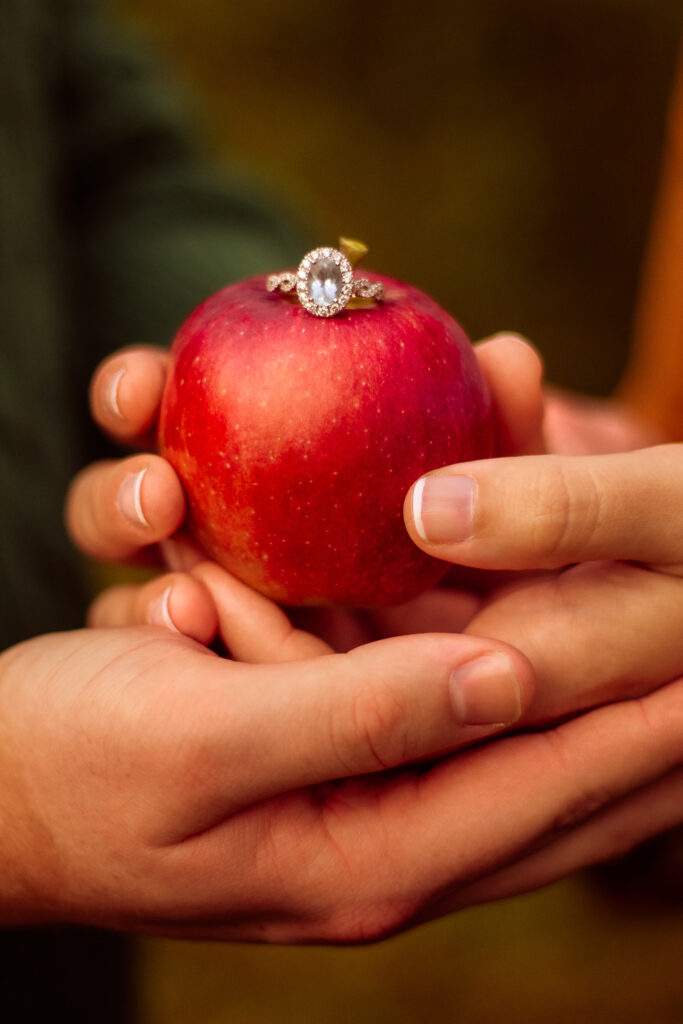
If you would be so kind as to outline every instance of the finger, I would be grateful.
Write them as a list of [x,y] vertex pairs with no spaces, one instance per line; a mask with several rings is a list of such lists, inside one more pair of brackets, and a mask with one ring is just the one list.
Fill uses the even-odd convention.
[[156,420],[165,382],[168,354],[162,350],[149,347],[139,347],[125,350],[114,355],[103,362],[94,373],[90,389],[90,405],[95,422],[117,440],[123,442],[137,441],[150,431]]
[[[331,842],[351,859],[345,868],[350,874],[380,841],[391,854],[395,904],[419,907],[425,904],[425,889],[435,894],[457,893],[462,886],[505,867],[584,822],[615,803],[679,769],[683,760],[683,679],[645,698],[599,709],[546,732],[504,738],[447,760],[408,787],[397,781],[387,787],[379,815],[377,798],[363,825],[353,823],[355,833],[364,826],[365,844],[357,851],[351,838],[352,822],[349,816],[327,814]],[[381,905],[383,896],[389,905],[390,892],[382,892],[383,877],[379,879],[372,896]],[[402,879],[402,891],[396,892],[396,875]],[[425,851],[424,834],[432,838]]]
[[671,566],[683,563],[683,521],[679,513],[683,503],[683,445],[677,444],[632,452],[595,456],[544,456],[492,460],[449,467],[422,478],[410,489],[404,509],[407,528],[418,547],[442,559],[480,568],[516,569],[553,568],[576,562],[604,559],[628,559]]
[[676,576],[650,571],[636,564],[595,562],[575,566],[559,574],[527,581],[498,595],[469,622],[466,631],[512,643],[527,655],[534,667],[539,683],[525,722],[535,724],[550,721],[599,704],[643,695],[678,676],[683,670],[683,631],[681,627],[681,598],[683,582]]
[[493,399],[497,417],[497,455],[525,455],[541,453],[545,450],[543,436],[544,402],[542,389],[543,365],[540,355],[530,343],[516,334],[500,333],[477,344],[475,350],[480,367],[488,383]]
[[317,636],[294,627],[279,606],[232,576],[215,563],[204,561],[192,570],[193,574],[204,586],[212,598],[217,612],[219,633],[228,650],[239,661],[261,663],[284,662],[316,657],[332,653],[332,648]]
[[478,638],[431,635],[380,641],[344,654],[258,667],[217,661],[205,670],[201,691],[204,702],[182,706],[182,729],[188,736],[202,735],[201,765],[192,762],[198,756],[190,744],[172,742],[191,761],[174,766],[180,778],[196,778],[198,771],[208,783],[201,793],[193,789],[191,802],[181,788],[168,795],[181,806],[168,820],[180,821],[181,831],[158,839],[167,843],[212,826],[239,809],[272,796],[320,782],[381,771],[449,750],[497,731],[517,720],[530,699],[534,680],[527,661],[513,649]]
[[[261,854],[261,893],[281,912],[270,920],[269,936],[273,940],[356,942],[384,937],[407,924],[418,924],[475,898],[494,898],[495,890],[477,889],[478,879],[494,876],[558,839],[648,786],[663,804],[668,796],[659,790],[659,780],[677,777],[683,757],[683,680],[643,700],[609,706],[576,719],[548,732],[504,738],[455,756],[427,771],[408,771],[316,788],[313,794],[293,793],[279,801],[257,807],[183,843],[180,854],[196,864],[199,856],[209,879],[222,869],[226,847],[237,841]],[[672,812],[661,805],[651,824],[672,820]],[[226,937],[225,925],[208,916],[209,923]],[[209,914],[211,891],[206,887],[205,904]],[[268,850],[263,847],[264,827],[268,829]]]
[[609,806],[551,843],[506,867],[464,888],[435,908],[437,916],[471,905],[510,897],[548,885],[582,869],[624,856],[638,845],[683,823],[683,768],[679,767],[660,779]]
[[149,454],[133,456],[124,460],[95,463],[80,472],[71,484],[66,502],[66,524],[74,543],[85,553],[93,557],[105,559],[126,559],[143,547],[153,544],[173,534],[182,524],[185,513],[185,500],[181,485],[172,467],[161,457]]
[[91,604],[88,615],[88,625],[92,627],[116,627],[146,624],[162,626],[173,632],[181,633],[204,644],[210,643],[217,631],[217,617],[213,601],[201,582],[190,576],[178,573],[171,573],[157,578],[144,585],[119,585],[103,591]]

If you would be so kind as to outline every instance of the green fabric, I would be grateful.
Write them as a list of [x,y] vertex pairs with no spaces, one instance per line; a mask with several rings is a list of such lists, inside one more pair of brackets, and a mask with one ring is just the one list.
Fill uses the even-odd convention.
[[3,646],[34,633],[80,624],[84,601],[73,555],[60,523],[64,491],[75,469],[94,454],[93,438],[85,406],[87,382],[94,365],[108,352],[129,342],[167,343],[181,320],[202,298],[231,280],[289,264],[301,255],[303,242],[286,218],[276,213],[237,176],[213,176],[198,160],[178,98],[156,80],[149,58],[120,37],[96,0],[4,0],[0,6],[0,313],[3,319],[0,352],[0,558],[3,575],[0,642]]

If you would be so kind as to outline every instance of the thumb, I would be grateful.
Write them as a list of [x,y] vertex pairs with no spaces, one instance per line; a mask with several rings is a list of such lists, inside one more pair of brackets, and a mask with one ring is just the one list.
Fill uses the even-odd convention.
[[409,491],[403,510],[409,534],[418,546],[434,556],[454,563],[486,569],[552,569],[578,562],[609,560],[629,560],[673,567],[683,565],[683,531],[679,510],[683,504],[683,445],[677,443],[634,452],[587,456],[535,456],[495,459],[446,467],[419,479]]
[[280,664],[256,665],[204,660],[201,696],[183,708],[183,727],[192,736],[202,735],[202,743],[184,745],[184,756],[195,758],[195,763],[183,765],[183,778],[207,780],[202,794],[194,790],[181,827],[186,833],[205,830],[240,809],[286,792],[342,778],[379,772],[442,754],[500,732],[519,720],[530,705],[534,687],[533,669],[522,653],[502,642],[474,636],[427,634],[379,641],[340,655],[329,655]]

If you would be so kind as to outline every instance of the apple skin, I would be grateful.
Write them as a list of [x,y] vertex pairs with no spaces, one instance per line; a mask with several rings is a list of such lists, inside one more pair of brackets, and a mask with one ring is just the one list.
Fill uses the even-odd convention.
[[490,396],[468,337],[450,316],[420,290],[377,274],[363,274],[385,285],[385,301],[371,301],[330,318],[314,317],[292,298],[266,290],[264,276],[228,286],[201,304],[181,327],[173,343],[159,426],[159,450],[178,472],[188,500],[188,528],[207,553],[245,583],[283,604],[369,607],[403,603],[434,584],[448,571],[448,564],[425,555],[410,541],[401,514],[408,487],[424,472],[456,462],[492,456],[495,431]]

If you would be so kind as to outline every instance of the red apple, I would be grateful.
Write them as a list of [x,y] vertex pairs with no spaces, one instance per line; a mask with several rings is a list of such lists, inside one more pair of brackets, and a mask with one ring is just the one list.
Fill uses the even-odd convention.
[[439,581],[449,566],[420,552],[408,537],[401,514],[407,488],[424,472],[454,462],[490,457],[493,450],[493,424],[490,397],[467,335],[445,311],[418,289],[372,273],[368,279],[384,283],[385,299],[329,317],[313,316],[293,299],[278,292],[268,293],[263,276],[229,286],[205,301],[182,325],[172,347],[172,361],[162,405],[159,434],[160,450],[177,471],[188,497],[188,528],[210,556],[252,587],[285,604],[336,604],[363,607],[402,603]]

